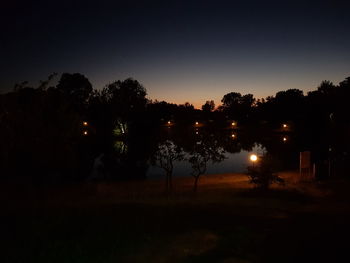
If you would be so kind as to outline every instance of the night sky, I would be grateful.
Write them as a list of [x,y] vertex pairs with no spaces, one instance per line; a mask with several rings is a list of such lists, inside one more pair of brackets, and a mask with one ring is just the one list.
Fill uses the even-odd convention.
[[349,4],[345,1],[188,1],[39,1],[20,1],[12,0],[0,5],[0,82],[1,92],[10,91],[15,83],[27,80],[34,85],[43,80],[51,73],[78,72],[87,76],[95,88],[101,88],[106,84],[115,80],[133,77],[142,83],[147,90],[149,98],[178,103],[190,102],[198,107],[206,101],[213,98],[218,105],[223,95],[231,91],[254,94],[257,98],[274,95],[277,91],[296,88],[306,91],[315,89],[322,80],[327,79],[337,83],[350,75],[350,25]]

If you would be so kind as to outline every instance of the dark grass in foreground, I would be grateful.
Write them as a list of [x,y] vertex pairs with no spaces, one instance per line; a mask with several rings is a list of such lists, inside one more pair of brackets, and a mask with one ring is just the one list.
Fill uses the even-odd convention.
[[[1,258],[3,262],[226,262],[346,262],[348,241],[350,230],[349,223],[350,216],[348,205],[350,200],[347,189],[350,184],[346,182],[335,182],[329,185],[316,187],[312,184],[294,185],[283,188],[276,188],[267,193],[260,193],[248,188],[245,183],[232,175],[202,179],[197,195],[190,194],[190,183],[186,191],[180,189],[186,189],[187,179],[177,179],[177,192],[167,198],[162,195],[161,182],[139,183],[144,186],[148,185],[147,191],[137,194],[138,183],[125,183],[121,189],[118,184],[78,186],[33,189],[17,194],[3,191],[4,222],[1,236],[5,245]],[[122,193],[122,188],[131,194]]]

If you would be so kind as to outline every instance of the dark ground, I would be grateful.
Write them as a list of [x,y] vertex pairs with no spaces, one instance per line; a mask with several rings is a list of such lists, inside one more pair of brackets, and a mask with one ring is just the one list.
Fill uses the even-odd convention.
[[[334,180],[322,183],[291,184],[287,187],[277,188],[268,193],[260,193],[252,190],[243,182],[233,181],[231,176],[211,179],[202,179],[198,194],[191,194],[189,182],[179,178],[174,194],[167,198],[160,191],[163,182],[70,185],[62,187],[45,186],[34,188],[4,185],[1,198],[3,207],[1,238],[3,243],[1,262],[194,262],[343,262],[350,262],[349,251],[350,223],[350,183],[343,180]],[[147,191],[139,192],[146,187]]]

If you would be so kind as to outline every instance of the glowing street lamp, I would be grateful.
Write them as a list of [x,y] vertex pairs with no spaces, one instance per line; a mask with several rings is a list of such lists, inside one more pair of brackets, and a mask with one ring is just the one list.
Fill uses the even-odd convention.
[[88,126],[88,122],[84,121],[83,124],[84,126]]
[[234,122],[232,122],[231,125],[234,126],[237,124]]
[[170,125],[171,123],[171,121],[166,122]]
[[232,134],[231,137],[234,138],[235,138],[235,134]]
[[283,128],[287,128],[288,127],[287,124],[283,124],[282,126]]
[[196,120],[195,125],[199,125],[199,122],[197,121]]
[[287,140],[287,138],[285,137],[283,137],[283,142],[286,142]]
[[83,133],[84,135],[88,135],[88,131],[84,131]]
[[253,154],[250,155],[250,159],[254,164],[258,159],[257,155]]

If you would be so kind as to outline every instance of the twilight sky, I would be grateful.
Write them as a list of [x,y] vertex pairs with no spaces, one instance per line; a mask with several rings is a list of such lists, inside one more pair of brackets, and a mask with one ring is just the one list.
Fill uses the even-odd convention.
[[101,88],[106,84],[115,80],[133,77],[142,83],[147,89],[149,98],[178,103],[190,102],[198,107],[206,101],[213,98],[218,105],[223,95],[231,91],[254,94],[258,98],[273,95],[280,90],[296,88],[306,91],[315,89],[322,80],[327,79],[337,83],[350,75],[350,21],[348,1],[248,1],[190,1],[166,1],[102,1],[73,0],[69,1],[24,1],[12,0],[0,5],[0,92],[8,92],[15,83],[27,80],[34,85],[52,73],[79,72],[87,76],[95,88]]

